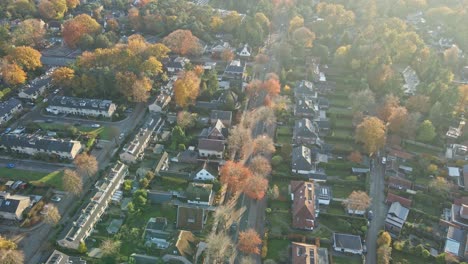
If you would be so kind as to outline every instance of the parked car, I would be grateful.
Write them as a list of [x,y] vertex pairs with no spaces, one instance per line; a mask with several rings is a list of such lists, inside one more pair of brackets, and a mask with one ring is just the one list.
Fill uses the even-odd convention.
[[62,197],[58,195],[54,195],[51,199],[52,202],[60,202],[62,198],[60,198]]
[[16,165],[13,163],[8,163],[7,166],[7,168],[15,168]]
[[369,210],[367,215],[370,222],[373,218],[373,211],[371,210]]
[[57,90],[54,90],[53,94],[57,94],[59,91],[59,89],[55,89]]
[[96,128],[98,128],[102,125],[98,124],[92,124],[91,127]]
[[120,133],[119,138],[119,140],[123,139],[125,137],[125,133]]
[[51,119],[48,119],[44,122],[48,123],[52,123],[55,122]]
[[384,164],[385,166],[386,162],[386,157],[382,157],[382,164]]

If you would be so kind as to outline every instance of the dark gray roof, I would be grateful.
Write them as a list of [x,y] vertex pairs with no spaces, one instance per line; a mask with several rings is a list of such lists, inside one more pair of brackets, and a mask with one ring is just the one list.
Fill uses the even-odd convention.
[[219,119],[222,120],[230,120],[231,122],[232,116],[232,112],[230,111],[212,110],[210,115],[210,119],[213,120]]
[[19,134],[21,135],[13,134],[5,134],[0,136],[0,146],[7,147],[17,147],[30,148],[47,151],[67,152],[71,152],[75,144],[79,142],[76,141],[69,140],[50,138],[44,138],[33,135],[25,134]]
[[13,109],[19,105],[21,105],[21,103],[18,99],[12,98],[11,98],[6,101],[4,101],[0,102],[0,117],[10,113],[12,109]]
[[311,154],[311,150],[308,148],[304,146],[299,146],[292,149],[292,169],[297,170],[311,170],[312,166]]
[[305,99],[301,98],[301,99],[296,100],[295,107],[295,113],[298,114],[304,114],[313,115],[318,111],[318,107],[316,107],[314,102],[310,99]]
[[33,95],[37,93],[41,88],[49,84],[51,80],[52,79],[48,76],[42,76],[44,77],[34,79],[31,83],[24,87],[25,88],[21,91],[24,93],[29,95]]
[[224,141],[220,140],[204,139],[199,139],[198,144],[198,149],[203,150],[209,150],[218,151],[223,151],[224,149]]
[[67,66],[74,63],[75,61],[75,59],[63,57],[56,57],[46,56],[42,56],[41,59],[42,64],[50,66]]
[[303,119],[297,120],[295,121],[294,134],[295,137],[300,137],[313,138],[313,137],[318,138],[318,129],[316,124],[312,123],[309,119],[305,118],[301,118]]
[[196,101],[196,107],[210,109],[216,109],[220,107],[220,102],[217,100],[213,100],[209,102],[207,101]]
[[235,61],[231,61],[231,63],[226,67],[225,72],[225,73],[230,74],[242,74],[244,71],[245,67],[244,63],[243,65],[240,61],[233,60]]
[[150,189],[147,193],[147,197],[152,203],[159,204],[167,202],[171,200],[172,199],[172,195],[170,192],[151,190]]
[[197,183],[191,182],[187,188],[186,192],[187,200],[197,200],[207,202],[209,202],[212,191],[213,186],[214,185],[210,184]]
[[329,129],[331,128],[331,124],[329,120],[317,120],[313,122],[316,123],[319,129]]
[[8,199],[2,199],[1,195],[0,197],[0,212],[13,213],[15,213],[20,203],[20,200],[7,198]]
[[362,246],[361,237],[359,236],[348,234],[334,233],[333,236],[334,241],[334,245],[337,247],[349,249],[354,250],[362,250]]
[[311,82],[310,81],[302,80],[303,81],[299,81],[294,88],[294,92],[295,94],[299,94],[314,95],[315,93],[314,84]]
[[67,107],[81,109],[87,109],[103,111],[108,111],[112,103],[112,100],[90,99],[73,97],[63,96],[56,96],[49,101],[49,106],[54,106]]
[[48,259],[46,263],[44,264],[86,264],[87,262],[79,257],[77,257],[69,256],[57,250],[54,250],[54,251]]
[[464,240],[465,236],[465,232],[461,229],[451,226],[450,226],[447,233],[447,238],[448,238],[452,239],[461,243]]

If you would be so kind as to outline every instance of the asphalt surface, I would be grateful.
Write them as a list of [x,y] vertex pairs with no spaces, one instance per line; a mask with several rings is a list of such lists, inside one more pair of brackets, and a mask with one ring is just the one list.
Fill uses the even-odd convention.
[[383,229],[387,211],[387,206],[385,205],[384,188],[385,183],[384,178],[384,169],[379,159],[373,158],[373,165],[371,165],[370,192],[370,196],[372,200],[371,211],[372,209],[374,217],[371,222],[368,230],[366,243],[367,243],[367,257],[366,264],[376,264],[377,262],[376,254],[377,250],[377,237],[380,230]]
[[12,169],[12,173],[14,173],[15,169],[32,171],[48,173],[68,167],[73,168],[74,166],[73,164],[55,163],[50,163],[36,160],[14,159],[7,157],[0,157],[0,167],[7,167],[7,165],[11,163],[16,166]]

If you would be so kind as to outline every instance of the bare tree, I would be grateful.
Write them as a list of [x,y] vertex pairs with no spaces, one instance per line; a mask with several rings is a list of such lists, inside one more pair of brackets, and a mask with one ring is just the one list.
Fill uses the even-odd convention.
[[242,258],[240,262],[240,264],[255,264],[256,262],[254,258],[250,256],[246,256],[242,257]]
[[353,191],[345,201],[343,201],[343,205],[349,210],[353,212],[358,211],[364,211],[369,207],[371,203],[371,199],[367,194],[366,192],[362,191]]
[[253,141],[254,147],[254,153],[269,154],[275,153],[276,149],[273,141],[268,135],[264,134],[254,139],[254,143]]
[[79,174],[83,176],[91,177],[91,176],[95,175],[98,170],[98,163],[95,156],[90,155],[86,153],[83,153],[76,156],[74,162],[75,165]]
[[107,239],[103,241],[100,246],[100,250],[101,250],[104,256],[111,256],[119,252],[121,244],[121,241],[118,241],[110,239]]
[[195,126],[198,116],[196,113],[191,113],[187,111],[180,111],[177,116],[177,125],[178,125],[183,129],[190,128],[194,126]]
[[63,186],[66,191],[71,193],[72,194],[77,196],[81,193],[83,189],[83,185],[81,177],[74,171],[67,169],[64,170],[63,182]]
[[228,256],[234,255],[237,253],[233,247],[233,243],[229,236],[225,233],[212,233],[208,236],[207,243],[206,253],[207,255],[208,263],[219,264],[225,263],[225,261]]
[[274,200],[278,199],[280,195],[279,189],[278,185],[274,184],[276,185],[272,185],[274,186],[268,190],[267,195],[269,199]]
[[21,264],[25,263],[24,259],[24,255],[22,251],[17,250],[5,249],[0,249],[0,263],[5,264]]
[[231,155],[231,159],[234,159],[237,155],[241,158],[245,156],[249,151],[252,145],[252,140],[251,131],[248,129],[241,126],[235,126],[230,130],[230,134],[227,140],[228,148],[228,150]]
[[53,204],[50,204],[50,203],[46,205],[47,207],[47,213],[44,217],[44,222],[45,222],[52,225],[56,225],[60,221],[61,217],[60,213],[57,207]]
[[270,161],[266,158],[262,156],[259,155],[254,157],[251,161],[249,165],[249,167],[253,174],[258,175],[264,177],[268,176],[271,172],[272,168],[271,167]]
[[258,122],[262,122],[266,125],[271,125],[277,122],[276,117],[274,113],[273,109],[264,106],[258,108],[253,112],[253,116],[257,123]]

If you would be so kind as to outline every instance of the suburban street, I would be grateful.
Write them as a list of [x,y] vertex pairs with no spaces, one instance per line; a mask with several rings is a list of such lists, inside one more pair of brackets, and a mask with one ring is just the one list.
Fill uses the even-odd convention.
[[384,168],[378,158],[371,159],[370,187],[370,196],[372,200],[372,204],[370,210],[372,210],[374,217],[370,223],[370,227],[369,227],[366,241],[367,245],[367,256],[366,263],[371,264],[376,264],[377,262],[376,254],[377,248],[377,238],[379,231],[383,228],[387,210],[385,203],[384,190]]

